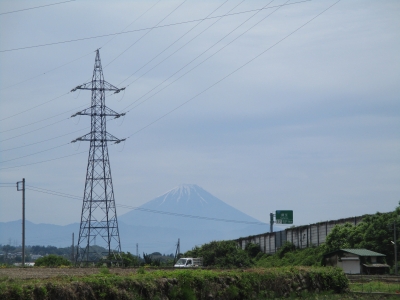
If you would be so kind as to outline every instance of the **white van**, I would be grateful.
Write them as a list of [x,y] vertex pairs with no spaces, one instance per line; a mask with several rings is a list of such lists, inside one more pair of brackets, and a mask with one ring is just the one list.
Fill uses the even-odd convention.
[[180,258],[176,263],[174,266],[174,267],[179,268],[184,268],[197,267],[201,267],[203,264],[202,258]]

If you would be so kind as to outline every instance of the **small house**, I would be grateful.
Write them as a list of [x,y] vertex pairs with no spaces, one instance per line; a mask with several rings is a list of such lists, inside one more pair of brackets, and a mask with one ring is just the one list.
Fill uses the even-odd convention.
[[343,269],[346,274],[384,274],[388,272],[390,267],[383,261],[386,255],[365,249],[341,249],[325,254],[324,255],[324,261],[325,265],[330,266],[338,267]]

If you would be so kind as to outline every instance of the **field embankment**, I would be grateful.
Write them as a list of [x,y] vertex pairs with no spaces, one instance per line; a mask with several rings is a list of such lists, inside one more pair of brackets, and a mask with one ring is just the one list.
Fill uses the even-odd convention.
[[[25,280],[13,273],[15,269],[10,269],[10,276],[6,275],[8,269],[1,269],[0,286],[0,299],[265,299],[307,294],[328,291],[335,293],[344,293],[348,288],[348,280],[341,270],[333,268],[316,268],[291,267],[285,268],[234,270],[223,271],[198,269],[192,270],[160,270],[148,271],[143,268],[139,270],[127,269],[96,269],[80,269],[57,269],[35,268],[30,271],[18,269],[27,278],[35,272],[39,276]],[[54,270],[60,270],[61,274],[57,274]]]

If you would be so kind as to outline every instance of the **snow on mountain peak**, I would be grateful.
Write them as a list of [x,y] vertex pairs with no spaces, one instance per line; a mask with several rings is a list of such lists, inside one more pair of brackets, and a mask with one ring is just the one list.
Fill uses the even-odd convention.
[[209,203],[203,198],[199,192],[205,191],[202,188],[195,184],[181,184],[176,187],[168,192],[164,195],[164,198],[160,204],[161,205],[162,204],[169,198],[175,199],[176,202],[184,201],[188,202],[192,199],[195,198],[199,198],[201,205]]

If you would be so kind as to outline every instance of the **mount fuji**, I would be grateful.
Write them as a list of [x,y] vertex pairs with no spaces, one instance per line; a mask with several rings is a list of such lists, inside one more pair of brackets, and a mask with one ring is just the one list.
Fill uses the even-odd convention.
[[244,236],[253,235],[269,231],[269,224],[263,223],[256,219],[238,210],[222,201],[200,187],[193,184],[182,184],[166,193],[146,203],[138,208],[120,216],[118,220],[120,224],[121,232],[121,240],[126,239],[127,232],[124,230],[129,226],[132,230],[129,231],[129,236],[140,244],[150,245],[155,243],[166,244],[179,238],[182,242],[181,250],[188,250],[197,245],[209,242],[213,240],[223,240],[234,239]]
[[[181,185],[133,210],[118,217],[119,229],[122,251],[135,253],[137,243],[141,252],[151,253],[156,251],[168,254],[175,252],[177,239],[180,239],[182,253],[196,246],[216,240],[228,240],[263,233],[269,231],[269,225],[249,216],[227,204],[196,185]],[[37,224],[26,221],[26,245],[50,245],[60,247],[71,246],[71,233],[75,232],[75,243],[79,232],[79,223],[75,223],[64,226],[49,224]],[[21,232],[21,220],[4,223],[0,222],[0,244],[7,244],[11,240],[20,240]]]

